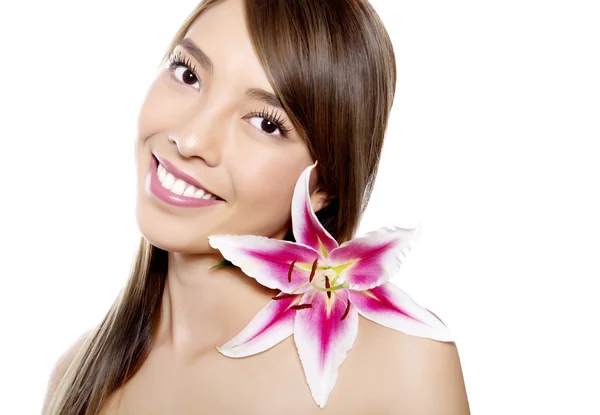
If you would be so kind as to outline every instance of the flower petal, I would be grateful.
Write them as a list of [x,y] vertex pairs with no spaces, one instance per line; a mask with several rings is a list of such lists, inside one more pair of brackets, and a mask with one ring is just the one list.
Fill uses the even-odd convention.
[[299,295],[293,295],[288,298],[283,293],[277,296],[285,298],[277,300],[271,300],[252,320],[240,333],[226,343],[221,347],[217,346],[217,350],[226,356],[236,358],[250,356],[264,351],[272,347],[291,335],[293,332],[295,310],[288,308],[298,299]]
[[[340,273],[340,281],[349,281],[349,288],[363,291],[381,285],[397,273],[408,253],[420,236],[421,224],[414,228],[407,229],[398,227],[384,228],[370,232],[361,237],[345,242],[329,254],[329,263],[332,268],[340,267],[344,269]],[[345,269],[343,264],[351,264]]]
[[429,311],[419,305],[406,293],[391,282],[387,282],[382,285],[367,291],[359,291],[349,290],[349,295],[352,306],[355,306],[359,314],[379,324],[414,336],[428,338],[441,341],[453,341],[453,336],[449,329]]
[[[325,407],[329,396],[338,378],[338,368],[345,359],[347,352],[353,345],[358,331],[358,314],[355,308],[350,306],[344,320],[340,320],[346,312],[348,305],[348,295],[347,290],[341,289],[332,294],[330,300],[324,292],[317,292],[312,301],[312,308],[298,310],[295,318],[294,329],[294,338],[313,398],[321,408]],[[309,303],[312,293],[305,293],[299,304]]]
[[[208,237],[210,246],[219,250],[224,257],[235,265],[241,268],[244,273],[258,281],[262,285],[289,293],[301,285],[308,282],[313,263],[320,255],[310,247],[288,241],[253,235],[213,235]],[[305,287],[298,289],[295,293],[301,293],[311,289],[308,283]],[[296,261],[290,276],[289,271],[294,260]]]
[[311,173],[317,162],[307,167],[300,176],[296,184],[293,196],[292,205],[292,227],[295,240],[311,247],[320,253],[323,257],[327,257],[328,253],[339,246],[337,242],[319,221],[312,207],[310,197],[309,186]]

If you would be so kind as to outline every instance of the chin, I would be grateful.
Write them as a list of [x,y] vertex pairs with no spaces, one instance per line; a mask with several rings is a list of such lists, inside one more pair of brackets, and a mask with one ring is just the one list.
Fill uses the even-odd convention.
[[141,234],[153,245],[166,251],[190,254],[213,253],[213,254],[218,252],[208,244],[208,236],[219,232],[207,232],[207,228],[199,224],[192,227],[186,219],[169,217],[156,211],[153,207],[143,203],[136,206],[136,221]]

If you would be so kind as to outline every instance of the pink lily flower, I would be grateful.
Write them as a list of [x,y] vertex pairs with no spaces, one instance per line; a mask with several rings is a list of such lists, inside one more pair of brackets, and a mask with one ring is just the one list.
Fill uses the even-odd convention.
[[293,334],[299,355],[313,399],[323,409],[338,378],[338,369],[354,343],[358,330],[358,314],[379,324],[411,335],[443,341],[453,341],[449,329],[427,310],[421,307],[404,292],[388,280],[397,273],[410,249],[419,237],[421,225],[411,229],[385,227],[339,245],[318,220],[310,204],[309,179],[316,162],[304,170],[295,187],[292,203],[292,226],[297,243],[253,235],[214,235],[209,237],[209,244],[220,251],[224,258],[263,285],[281,291],[250,322],[239,334],[217,349],[223,355],[235,358],[250,356],[267,350]]

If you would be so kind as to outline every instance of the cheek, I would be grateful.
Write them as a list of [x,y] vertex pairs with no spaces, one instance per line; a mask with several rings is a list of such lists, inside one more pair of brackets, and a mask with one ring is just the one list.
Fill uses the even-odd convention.
[[[291,202],[295,185],[305,166],[304,160],[300,155],[288,154],[284,157],[277,153],[272,153],[269,157],[245,163],[246,168],[239,172],[241,181],[236,187],[239,191],[239,201],[243,201],[243,205],[260,216],[276,218],[280,221],[285,220],[291,216]],[[267,153],[263,151],[262,156]]]
[[137,125],[138,134],[137,135],[138,143],[140,143],[157,131],[160,124],[156,117],[160,113],[159,109],[158,88],[156,79],[151,85],[147,91],[138,116]]
[[168,130],[170,124],[176,121],[178,116],[181,116],[183,109],[182,107],[185,103],[180,94],[178,99],[172,88],[169,88],[165,79],[166,73],[164,72],[157,76],[149,88],[140,109],[137,122],[137,136],[138,144],[143,145],[146,140],[156,134]]

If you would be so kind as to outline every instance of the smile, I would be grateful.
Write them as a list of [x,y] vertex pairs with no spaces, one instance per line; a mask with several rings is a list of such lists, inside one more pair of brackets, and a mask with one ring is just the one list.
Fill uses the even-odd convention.
[[151,192],[159,199],[169,204],[182,207],[195,207],[208,206],[224,202],[223,199],[209,192],[191,177],[175,168],[172,164],[167,161],[152,155],[150,169],[148,176],[148,185]]

